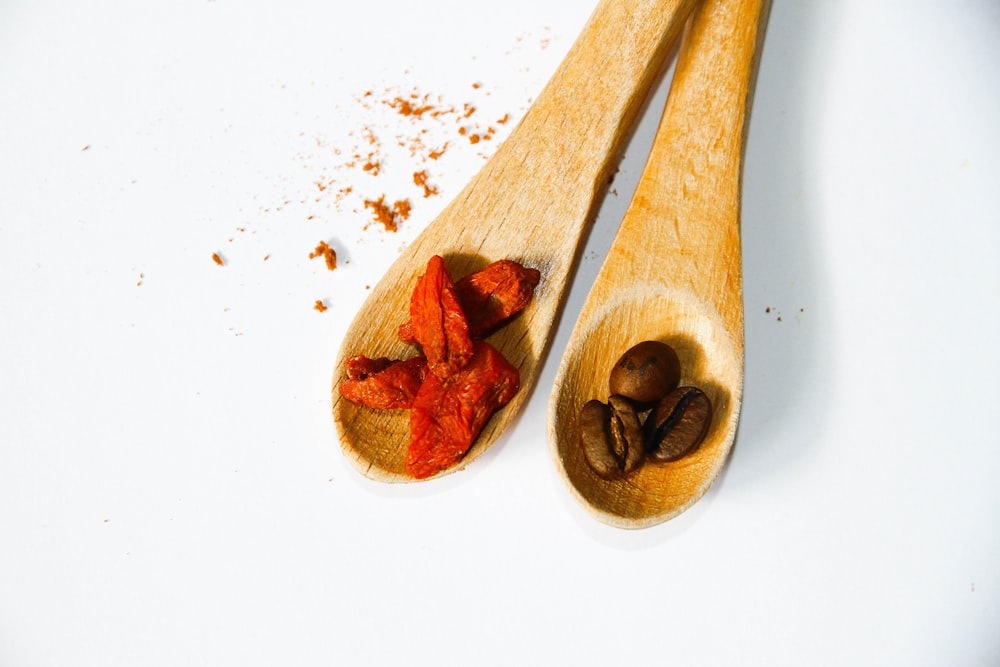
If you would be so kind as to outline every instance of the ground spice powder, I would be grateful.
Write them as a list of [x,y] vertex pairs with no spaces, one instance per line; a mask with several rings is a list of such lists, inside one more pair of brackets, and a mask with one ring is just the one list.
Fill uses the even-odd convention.
[[327,268],[332,271],[337,268],[337,256],[335,250],[328,245],[326,241],[321,240],[309,255],[309,259],[313,259],[319,257],[323,257]]

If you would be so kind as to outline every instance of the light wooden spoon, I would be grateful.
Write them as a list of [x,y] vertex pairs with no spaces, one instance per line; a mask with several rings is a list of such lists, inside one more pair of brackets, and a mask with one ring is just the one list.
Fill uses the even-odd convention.
[[661,71],[669,49],[696,4],[696,0],[603,0],[547,86],[509,137],[482,170],[394,262],[366,300],[344,336],[334,371],[333,413],[344,453],[368,477],[386,482],[411,481],[405,470],[405,456],[409,440],[409,411],[383,411],[360,407],[342,399],[338,390],[346,358],[356,354],[394,358],[414,356],[413,348],[399,341],[396,328],[408,318],[409,299],[415,282],[432,255],[442,255],[452,276],[456,279],[493,261],[507,258],[541,270],[541,279],[532,302],[516,320],[488,339],[520,372],[521,388],[512,401],[492,417],[459,466],[445,472],[453,472],[479,457],[513,420],[536,380],[582,236],[595,211],[597,199],[605,189],[616,158],[647,93]]
[[[733,442],[741,405],[744,360],[740,220],[743,142],[764,14],[764,0],[706,0],[694,13],[684,36],[674,76],[652,150],[624,219],[579,316],[557,373],[548,413],[549,445],[558,468],[574,496],[599,520],[623,528],[645,528],[677,516],[700,498],[720,473]],[[697,385],[710,396],[715,412],[708,436],[697,451],[669,465],[648,462],[625,479],[606,481],[589,469],[580,449],[578,417],[581,407],[590,399],[608,400],[608,376],[617,359],[631,346],[644,340],[660,340],[675,347],[682,365],[682,385]]]

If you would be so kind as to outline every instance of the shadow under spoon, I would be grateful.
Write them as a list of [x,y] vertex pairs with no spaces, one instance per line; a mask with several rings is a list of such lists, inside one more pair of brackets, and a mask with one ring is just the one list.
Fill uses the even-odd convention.
[[[706,0],[694,13],[683,38],[674,77],[653,146],[626,214],[584,305],[557,372],[548,412],[548,431],[551,454],[572,495],[598,520],[622,528],[646,528],[677,516],[701,498],[723,469],[733,442],[741,406],[744,357],[740,201],[744,137],[767,0]],[[681,385],[697,385],[712,399],[714,414],[706,438],[696,451],[672,463],[647,462],[625,478],[610,480],[599,477],[589,467],[580,448],[580,409],[589,399],[608,400],[608,376],[618,357],[642,340],[658,340],[674,346],[682,365]]]
[[404,358],[414,355],[414,349],[399,339],[396,328],[408,318],[410,294],[432,255],[442,256],[451,275],[458,278],[495,260],[510,259],[539,270],[542,276],[531,303],[512,324],[488,339],[519,371],[522,386],[512,400],[492,417],[460,463],[434,477],[459,470],[482,454],[514,419],[535,382],[582,238],[630,128],[674,41],[697,2],[693,0],[602,0],[557,71],[516,128],[478,174],[394,262],[366,300],[346,332],[339,351],[333,380],[332,409],[343,452],[359,471],[372,479],[388,482],[413,481],[404,467],[410,436],[408,411],[367,409],[343,399],[338,388],[347,358],[360,353],[370,357]]

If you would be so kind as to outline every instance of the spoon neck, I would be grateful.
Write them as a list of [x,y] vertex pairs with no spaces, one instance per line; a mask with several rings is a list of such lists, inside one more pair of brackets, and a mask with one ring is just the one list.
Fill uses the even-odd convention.
[[617,155],[614,148],[631,128],[653,83],[662,72],[669,51],[697,3],[693,0],[602,0],[560,66],[522,121],[523,136],[530,137],[530,142],[510,142],[511,158],[530,168],[559,170],[563,175],[560,179],[534,179],[565,191],[551,194],[572,196],[582,185],[590,191],[604,185]]

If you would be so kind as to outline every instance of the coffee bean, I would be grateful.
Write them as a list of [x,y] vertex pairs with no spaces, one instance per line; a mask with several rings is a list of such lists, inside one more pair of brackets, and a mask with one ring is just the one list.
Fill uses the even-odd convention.
[[620,453],[622,464],[623,473],[627,474],[638,468],[644,458],[645,450],[642,428],[635,406],[627,399],[618,395],[612,395],[609,399],[609,404],[611,411],[611,430],[615,451]]
[[644,341],[633,346],[622,355],[611,370],[609,381],[610,394],[623,396],[633,401],[639,410],[651,407],[662,398],[677,387],[680,379],[681,371],[679,359],[673,348],[666,344],[658,341]]
[[607,479],[617,479],[637,469],[643,460],[645,443],[638,416],[634,407],[628,400],[618,396],[612,396],[607,405],[595,399],[587,402],[580,411],[580,441],[584,456],[589,466],[600,476]]
[[648,455],[653,461],[662,462],[673,461],[695,450],[705,437],[712,418],[712,405],[707,395],[696,387],[680,387],[671,392],[661,400],[648,416],[644,428]]

